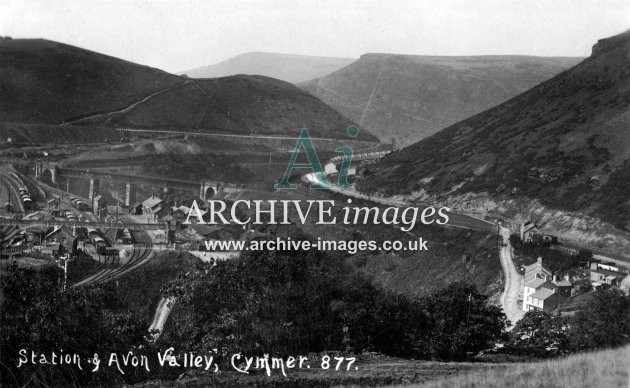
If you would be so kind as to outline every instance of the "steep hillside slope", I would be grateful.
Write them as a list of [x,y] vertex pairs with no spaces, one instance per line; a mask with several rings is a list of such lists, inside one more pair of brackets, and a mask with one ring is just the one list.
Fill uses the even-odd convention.
[[384,54],[366,54],[350,65],[336,72],[319,79],[300,84],[303,89],[316,96],[346,116],[357,122],[385,142],[394,142],[399,146],[409,145],[448,126],[499,104],[572,66],[578,62],[579,58],[549,58],[517,56],[439,57]]
[[194,78],[214,78],[240,74],[259,75],[275,78],[292,83],[297,83],[321,77],[338,70],[356,60],[349,58],[327,57],[272,53],[254,52],[239,55],[216,64],[186,71],[184,73],[188,76]]
[[[353,123],[318,99],[304,92],[290,83],[262,76],[253,76],[239,75],[214,79],[187,80],[184,84],[166,92],[155,95],[125,110],[83,119],[78,123],[106,126],[129,127],[146,127],[166,129],[178,128],[202,130],[235,134],[245,134],[285,136],[297,136],[301,128],[308,128],[311,136],[315,137],[348,139],[346,128]],[[356,139],[368,141],[378,141],[364,129]]]
[[[301,128],[308,127],[312,136],[347,139],[346,129],[352,122],[319,100],[287,82],[260,76],[238,76],[215,79],[194,80],[67,45],[44,40],[0,39],[0,122],[11,122],[45,124],[59,124],[189,130],[246,134],[297,136]],[[359,135],[359,140],[377,141],[364,129]]]
[[630,31],[617,36],[602,40],[595,45],[591,56],[576,66],[499,106],[450,127],[433,136],[389,156],[370,167],[360,187],[367,191],[379,191],[389,194],[412,193],[418,198],[435,200],[448,195],[454,196],[466,193],[486,193],[496,198],[522,198],[537,199],[549,207],[580,212],[601,218],[617,226],[630,230],[630,129]]
[[43,123],[54,124],[91,114],[122,108],[150,94],[181,84],[184,79],[159,70],[67,45],[46,40],[16,39],[0,39],[0,117],[0,121]]

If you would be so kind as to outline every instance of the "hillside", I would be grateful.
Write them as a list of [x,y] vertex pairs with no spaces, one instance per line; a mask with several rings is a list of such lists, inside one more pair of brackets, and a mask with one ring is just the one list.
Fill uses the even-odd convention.
[[492,109],[456,124],[428,138],[387,157],[370,167],[366,178],[360,184],[362,190],[388,194],[407,194],[422,200],[431,200],[470,193],[484,193],[492,198],[513,201],[518,198],[535,199],[552,208],[574,211],[601,218],[620,228],[630,229],[630,201],[630,138],[629,134],[630,104],[630,31],[612,38],[601,40],[595,45],[591,56],[569,70]]
[[214,78],[240,74],[259,75],[275,78],[292,83],[297,83],[321,77],[338,70],[354,61],[350,58],[322,57],[301,55],[259,52],[252,52],[239,55],[216,64],[182,72],[191,78]]
[[121,109],[138,100],[157,91],[173,87],[184,82],[181,78],[162,71],[64,44],[38,39],[0,39],[0,121],[56,124],[86,115],[110,110]]
[[286,379],[280,374],[274,374],[270,377],[262,373],[246,374],[231,372],[211,376],[193,377],[184,376],[180,381],[173,383],[154,381],[144,383],[142,387],[202,387],[210,385],[219,387],[246,386],[272,387],[281,385],[320,386],[384,386],[442,388],[485,387],[489,388],[510,386],[515,388],[572,387],[626,387],[629,380],[627,361],[630,354],[630,347],[581,354],[547,361],[525,363],[485,363],[481,362],[449,363],[429,361],[406,360],[378,355],[361,355],[357,363],[361,368],[357,371],[347,371],[335,374],[317,367],[291,371]]
[[[0,111],[0,122],[12,122],[46,124],[65,124],[107,127],[126,127],[189,130],[245,134],[297,136],[301,128],[309,128],[311,136],[347,139],[346,128],[353,123],[319,100],[287,82],[261,76],[237,76],[215,79],[194,80],[67,45],[44,40],[0,39]],[[357,140],[377,141],[364,129]]]
[[517,364],[500,364],[490,368],[474,371],[470,373],[461,373],[448,378],[438,379],[427,384],[415,385],[429,388],[455,387],[459,388],[468,387],[505,387],[508,381],[510,386],[515,388],[556,387],[626,387],[630,381],[628,366],[628,360],[630,356],[630,347],[626,346],[622,348],[579,354],[563,358],[540,362]]
[[[435,225],[417,225],[409,234],[391,225],[360,223],[350,228],[340,223],[332,225],[317,225],[315,219],[308,219],[305,224],[278,226],[275,230],[276,236],[291,236],[299,227],[306,235],[331,241],[375,241],[379,245],[386,241],[400,241],[405,245],[422,237],[427,243],[427,250],[391,251],[360,251],[355,252],[331,251],[337,259],[345,262],[345,269],[351,273],[362,273],[387,289],[412,297],[425,296],[454,282],[466,280],[474,284],[480,292],[491,297],[496,296],[502,289],[502,272],[497,250],[496,235],[491,232],[470,230],[456,227],[446,228]],[[333,199],[337,204],[344,203],[347,198],[339,194],[332,194],[322,190],[309,190],[302,187],[295,190],[263,194],[259,192],[246,192],[241,198],[272,200],[320,200]],[[355,198],[351,205],[359,208],[377,206],[383,211],[386,207]],[[344,212],[338,204],[332,210],[332,216],[342,219]],[[294,210],[290,210],[289,220],[299,220],[299,214]],[[494,297],[491,302],[498,302]]]
[[326,76],[300,84],[303,89],[319,98],[346,116],[357,122],[385,142],[394,142],[399,146],[407,146],[448,126],[499,104],[572,66],[578,62],[579,58],[553,58],[518,56],[443,57],[384,54],[366,54],[346,67]]

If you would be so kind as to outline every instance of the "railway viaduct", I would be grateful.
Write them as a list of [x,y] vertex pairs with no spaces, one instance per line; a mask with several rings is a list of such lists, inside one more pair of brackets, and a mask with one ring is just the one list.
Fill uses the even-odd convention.
[[138,184],[147,184],[164,188],[185,190],[199,193],[199,198],[204,201],[215,196],[224,190],[230,190],[224,183],[209,180],[191,181],[138,175],[70,168],[66,168],[54,163],[37,163],[35,166],[35,175],[36,179],[40,179],[45,176],[48,176],[52,183],[56,184],[60,177],[69,178],[76,178],[89,180],[90,186],[88,198],[92,200],[98,195],[100,188],[100,180],[104,179],[122,182],[126,183],[124,206],[133,206],[136,199],[136,188]]

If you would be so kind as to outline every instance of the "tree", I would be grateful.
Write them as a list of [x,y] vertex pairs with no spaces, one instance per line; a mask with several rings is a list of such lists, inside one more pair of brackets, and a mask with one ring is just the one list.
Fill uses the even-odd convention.
[[510,339],[506,346],[509,351],[522,354],[539,357],[553,355],[566,350],[568,338],[567,339],[565,320],[560,318],[555,318],[548,314],[542,311],[529,311],[517,323],[510,333]]
[[572,351],[578,351],[620,346],[630,342],[630,297],[626,296],[619,290],[612,289],[590,293],[584,308],[576,313],[573,318],[569,320],[569,345]]
[[458,282],[450,285],[444,289],[436,292],[427,298],[427,310],[430,332],[428,338],[429,353],[432,358],[455,360],[461,360],[467,358],[469,354],[478,352],[491,346],[498,340],[502,338],[508,322],[504,314],[499,307],[487,305],[487,296],[480,294],[472,284]]

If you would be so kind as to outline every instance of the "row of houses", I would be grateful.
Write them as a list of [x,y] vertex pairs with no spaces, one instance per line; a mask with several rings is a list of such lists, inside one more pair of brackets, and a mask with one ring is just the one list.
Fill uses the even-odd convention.
[[[525,311],[539,311],[550,312],[555,309],[573,294],[575,284],[567,274],[563,278],[559,278],[543,265],[542,259],[540,256],[535,263],[525,267],[525,273],[523,291],[523,300],[522,309]],[[593,290],[598,290],[613,287],[617,287],[623,290],[627,294],[630,289],[630,277],[621,269],[613,265],[594,261],[589,264],[589,276],[588,281]]]
[[522,309],[525,311],[541,311],[550,312],[563,302],[570,296],[573,286],[567,274],[564,279],[559,279],[547,268],[543,266],[541,257],[539,257],[536,263],[525,267],[525,275],[523,293],[523,302]]

